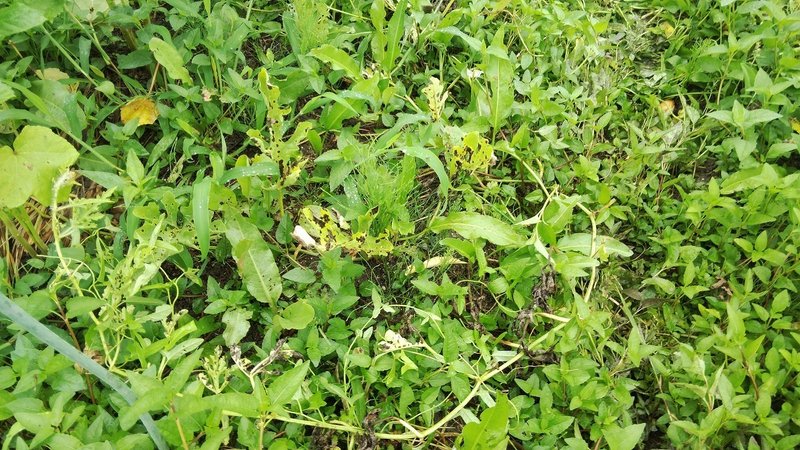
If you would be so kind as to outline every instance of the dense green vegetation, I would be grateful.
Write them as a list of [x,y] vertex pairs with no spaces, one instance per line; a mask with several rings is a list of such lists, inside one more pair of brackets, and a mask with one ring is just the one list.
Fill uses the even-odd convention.
[[290,448],[592,449],[675,448],[790,449],[800,447],[800,326],[798,301],[800,226],[800,3],[796,0],[561,0],[2,0],[0,4],[0,386],[0,445],[5,449]]

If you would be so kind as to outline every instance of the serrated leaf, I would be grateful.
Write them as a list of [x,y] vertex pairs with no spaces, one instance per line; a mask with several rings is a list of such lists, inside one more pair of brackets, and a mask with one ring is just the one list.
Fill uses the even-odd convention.
[[438,233],[447,230],[451,230],[468,239],[475,239],[482,238],[497,245],[506,246],[520,246],[524,245],[526,238],[522,235],[512,226],[498,219],[488,216],[470,212],[458,212],[449,214],[447,217],[439,217],[433,220],[430,227],[431,230]]
[[37,199],[41,204],[49,205],[52,199],[53,182],[58,175],[77,160],[79,154],[69,142],[54,133],[48,128],[37,126],[26,126],[15,140],[13,149],[7,146],[0,147],[0,208],[5,207],[12,208],[20,206],[31,196]]
[[151,99],[144,97],[137,98],[129,102],[121,108],[120,117],[122,123],[126,124],[132,120],[138,120],[138,125],[147,125],[155,123],[156,119],[158,118],[159,114],[156,108],[156,104]]

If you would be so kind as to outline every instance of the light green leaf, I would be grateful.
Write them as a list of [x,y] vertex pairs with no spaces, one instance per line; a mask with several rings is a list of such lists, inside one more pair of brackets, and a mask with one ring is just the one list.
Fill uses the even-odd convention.
[[289,370],[274,380],[267,389],[267,393],[272,409],[274,410],[290,402],[295,395],[299,392],[301,388],[309,367],[309,362],[307,361]]
[[614,425],[605,428],[602,433],[606,440],[610,450],[632,450],[640,440],[645,427],[644,423],[639,424],[635,424],[624,428]]
[[489,83],[491,96],[490,101],[490,122],[495,133],[505,122],[506,118],[510,115],[514,100],[513,83],[512,84],[514,73],[513,66],[508,57],[506,48],[502,41],[502,31],[499,31],[492,44],[483,55],[486,77]]
[[283,274],[283,278],[301,284],[310,284],[317,280],[314,271],[307,269],[296,267]]
[[153,53],[156,60],[167,70],[168,74],[171,78],[179,80],[187,84],[192,84],[190,73],[184,66],[184,62],[183,58],[177,49],[171,44],[153,36],[149,43],[149,48]]
[[346,72],[350,78],[358,80],[362,79],[359,64],[349,55],[345,52],[333,46],[326,44],[311,51],[310,55],[318,59],[331,65],[336,70],[342,70]]
[[191,355],[182,358],[175,368],[170,373],[164,381],[164,385],[172,393],[176,393],[181,391],[189,378],[192,372],[200,363],[200,357],[203,351],[202,349],[194,351]]
[[11,2],[3,2],[10,5],[0,9],[0,39],[14,34],[23,32],[40,25],[60,14],[63,10],[64,0],[32,0],[22,1],[18,0]]
[[450,26],[448,27],[442,28],[435,31],[435,33],[440,33],[458,37],[464,41],[471,49],[477,52],[481,50],[484,44],[479,40],[465,33],[461,30],[454,26]]
[[192,193],[192,213],[198,242],[200,249],[201,255],[204,259],[208,252],[210,244],[210,221],[211,215],[209,209],[209,202],[211,185],[212,179],[206,178],[201,181],[194,183]]
[[284,310],[278,318],[281,326],[285,329],[291,329],[300,330],[306,328],[307,325],[313,321],[315,313],[314,308],[304,301],[297,301],[284,309]]
[[760,123],[764,123],[779,119],[783,117],[782,115],[773,111],[765,109],[757,109],[755,110],[751,110],[746,113],[746,117],[747,125],[752,125]]
[[92,297],[75,297],[68,300],[66,304],[67,308],[67,318],[73,318],[86,315],[90,312],[95,310],[107,303],[104,299]]
[[733,124],[734,122],[733,117],[731,111],[723,110],[714,111],[707,114],[708,116],[717,120],[724,123],[728,123]]
[[14,141],[14,149],[6,146],[0,148],[0,208],[4,207],[13,208],[22,205],[32,194],[41,204],[49,205],[52,199],[53,182],[58,175],[77,160],[78,153],[71,144],[47,128],[39,126],[26,126]]
[[394,69],[396,60],[398,57],[401,49],[400,42],[405,31],[405,18],[406,0],[400,0],[397,4],[394,12],[389,22],[386,37],[387,42],[386,49],[383,59],[383,65],[386,70],[391,72]]
[[272,252],[263,240],[243,239],[234,248],[233,255],[248,291],[259,301],[274,306],[282,291],[282,285],[279,270],[274,260]]
[[3,103],[14,98],[16,95],[11,87],[8,86],[0,80],[0,103]]
[[726,178],[720,185],[720,192],[725,195],[747,189],[752,189],[763,186],[773,186],[779,181],[780,177],[773,167],[767,163],[761,166],[745,169],[735,173]]
[[431,151],[423,147],[407,147],[402,149],[403,153],[420,159],[432,169],[436,175],[439,181],[439,191],[442,196],[446,196],[450,186],[450,181],[446,171],[440,159]]
[[457,212],[451,214],[446,217],[439,217],[433,220],[430,227],[431,230],[438,233],[445,230],[452,230],[467,239],[475,239],[482,238],[497,245],[506,246],[523,246],[527,238],[518,233],[514,227],[498,219],[492,217],[470,212]]
[[575,233],[561,238],[558,242],[558,248],[563,251],[574,251],[589,256],[597,256],[601,259],[606,259],[610,256],[615,255],[619,255],[623,257],[630,257],[633,253],[630,248],[621,242],[608,236],[598,235],[595,239],[595,255],[591,255],[592,235],[587,233]]
[[511,410],[511,405],[506,396],[502,394],[498,396],[495,406],[486,410],[481,414],[479,423],[469,423],[463,427],[462,434],[463,442],[459,449],[464,450],[498,450],[507,448],[508,417]]
[[227,170],[223,173],[219,181],[220,183],[224,184],[236,179],[255,176],[274,176],[280,173],[277,163],[270,161],[261,161],[252,165],[235,167]]
[[252,317],[253,311],[237,308],[235,309],[229,310],[224,313],[221,320],[226,326],[226,327],[222,334],[226,344],[229,347],[238,343],[245,337],[251,326],[249,321]]

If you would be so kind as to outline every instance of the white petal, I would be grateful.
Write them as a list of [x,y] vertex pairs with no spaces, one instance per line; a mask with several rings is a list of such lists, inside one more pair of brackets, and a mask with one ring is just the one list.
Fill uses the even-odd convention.
[[317,244],[314,238],[300,225],[296,225],[292,233],[292,237],[297,241],[303,246],[307,248],[314,248]]

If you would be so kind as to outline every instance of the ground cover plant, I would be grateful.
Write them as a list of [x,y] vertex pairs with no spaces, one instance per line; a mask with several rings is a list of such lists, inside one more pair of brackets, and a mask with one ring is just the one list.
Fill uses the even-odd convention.
[[791,449],[800,446],[800,325],[797,302],[800,234],[800,4],[795,0],[540,1],[536,0],[7,0],[0,2],[0,397],[1,449],[296,448],[339,449],[646,449],[673,448]]

